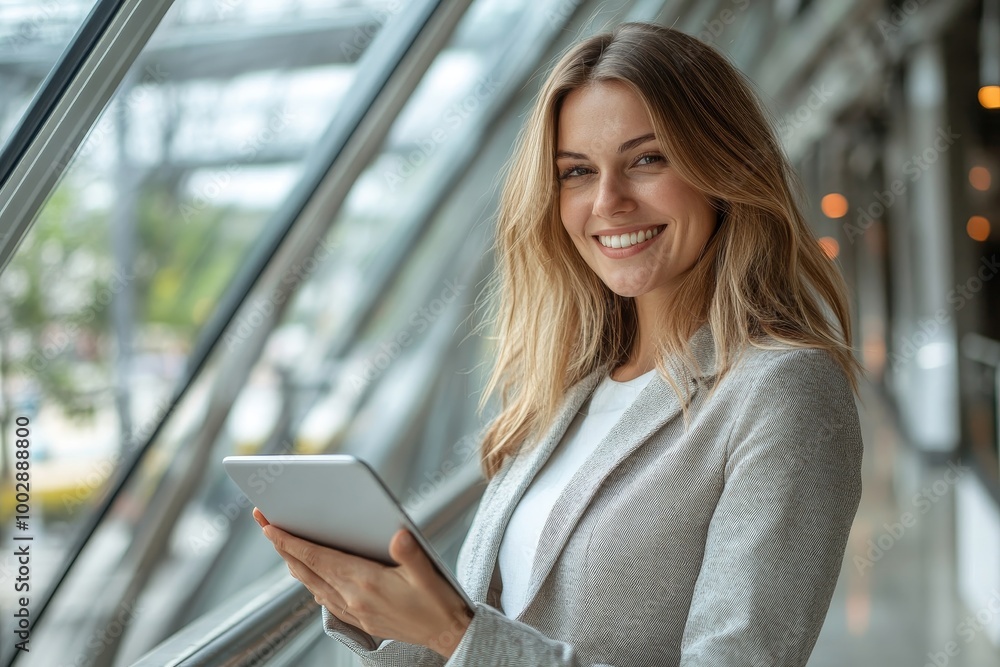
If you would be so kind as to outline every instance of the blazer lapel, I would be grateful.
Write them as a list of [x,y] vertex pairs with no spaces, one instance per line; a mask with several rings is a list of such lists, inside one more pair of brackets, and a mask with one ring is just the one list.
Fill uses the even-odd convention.
[[[669,383],[658,372],[643,389],[591,455],[574,474],[556,501],[545,523],[537,545],[525,605],[518,618],[522,617],[529,608],[581,516],[608,475],[632,453],[665,425],[677,417],[681,411],[681,401]],[[674,377],[684,377],[692,400],[700,385],[699,378],[711,378],[715,372],[714,340],[709,326],[706,322],[695,333],[689,342],[693,354],[702,369],[698,376],[684,374],[679,364],[667,364],[675,370]],[[683,391],[685,382],[680,384]]]
[[578,412],[580,407],[609,369],[601,366],[570,388],[549,431],[524,455],[515,455],[509,465],[496,474],[504,475],[488,498],[483,498],[485,515],[471,526],[466,540],[470,540],[473,548],[470,561],[473,571],[468,592],[471,599],[485,601],[490,583],[494,578],[500,544],[510,516],[536,474],[540,470]]

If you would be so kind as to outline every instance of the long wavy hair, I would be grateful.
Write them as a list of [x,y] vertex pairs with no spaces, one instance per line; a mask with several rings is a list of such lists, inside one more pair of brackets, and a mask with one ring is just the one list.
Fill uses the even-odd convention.
[[500,410],[483,431],[481,466],[490,479],[522,443],[545,432],[568,389],[602,365],[619,365],[628,359],[638,331],[634,299],[614,294],[585,263],[561,223],[555,159],[558,117],[563,100],[572,91],[594,82],[612,81],[627,84],[645,104],[657,140],[676,174],[706,196],[718,212],[716,229],[697,262],[681,277],[657,324],[657,369],[680,396],[687,425],[689,392],[680,393],[683,381],[666,366],[669,359],[679,360],[681,369],[698,369],[687,342],[696,324],[709,321],[715,341],[717,380],[721,380],[749,345],[764,348],[819,348],[827,350],[843,369],[855,393],[861,368],[853,353],[847,289],[839,270],[823,252],[805,220],[793,193],[802,190],[777,140],[767,114],[746,78],[713,48],[682,32],[653,24],[629,22],[573,45],[558,61],[540,90],[505,170],[494,243],[496,267],[487,284],[489,312],[480,325],[491,329],[496,360],[478,407],[481,415],[490,397],[499,392]]

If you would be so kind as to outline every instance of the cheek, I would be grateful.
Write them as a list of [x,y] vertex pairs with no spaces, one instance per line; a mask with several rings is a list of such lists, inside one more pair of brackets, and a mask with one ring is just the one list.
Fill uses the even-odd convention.
[[579,193],[569,192],[564,191],[560,196],[560,216],[564,227],[572,236],[583,235],[590,210]]
[[679,233],[683,235],[685,242],[701,247],[710,237],[716,221],[716,212],[708,200],[687,188],[679,188],[675,187],[660,193],[659,201],[670,202],[665,208],[665,212],[672,217],[677,217],[684,221]]

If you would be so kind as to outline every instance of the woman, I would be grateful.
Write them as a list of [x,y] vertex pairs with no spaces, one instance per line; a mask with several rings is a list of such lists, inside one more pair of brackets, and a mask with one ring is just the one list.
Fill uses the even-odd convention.
[[847,293],[837,269],[822,253],[794,200],[792,174],[750,86],[724,58],[689,35],[655,25],[630,23],[580,42],[563,55],[543,87],[512,159],[499,211],[496,273],[498,356],[486,393],[500,392],[502,408],[480,435],[482,465],[490,481],[458,559],[458,579],[477,605],[471,614],[401,530],[390,545],[399,567],[386,567],[264,528],[291,569],[323,605],[325,629],[371,665],[746,666],[805,665],[824,620],[861,492],[862,443],[853,393],[860,368],[852,355]]

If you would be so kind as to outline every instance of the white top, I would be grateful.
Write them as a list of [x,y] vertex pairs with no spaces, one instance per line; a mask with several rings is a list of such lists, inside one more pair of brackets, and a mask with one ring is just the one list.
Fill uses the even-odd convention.
[[563,438],[529,486],[513,511],[502,540],[498,556],[502,583],[501,602],[504,613],[510,618],[514,618],[523,610],[536,549],[544,525],[557,499],[572,477],[615,425],[625,411],[656,373],[656,369],[626,382],[613,381],[609,376],[604,379],[570,424]]

